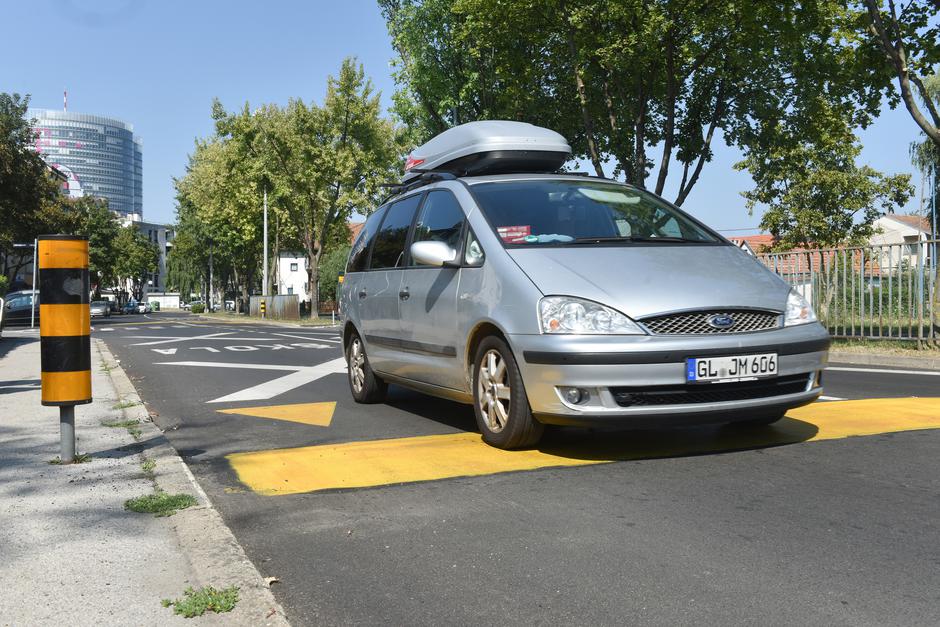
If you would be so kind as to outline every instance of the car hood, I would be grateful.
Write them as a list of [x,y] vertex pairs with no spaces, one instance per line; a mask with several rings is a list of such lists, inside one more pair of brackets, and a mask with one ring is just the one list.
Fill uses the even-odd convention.
[[545,295],[570,295],[601,303],[616,309],[634,319],[674,311],[696,309],[758,308],[778,311],[784,311],[789,289],[787,284],[752,257],[733,246],[655,244],[641,245],[507,249],[509,255]]

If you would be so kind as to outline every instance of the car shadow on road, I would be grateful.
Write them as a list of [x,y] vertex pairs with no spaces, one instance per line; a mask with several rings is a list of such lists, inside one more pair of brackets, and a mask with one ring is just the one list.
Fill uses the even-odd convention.
[[564,458],[603,461],[618,461],[651,458],[695,456],[761,449],[799,443],[812,439],[819,432],[818,425],[786,416],[777,423],[767,426],[711,425],[704,426],[633,430],[587,429],[569,427],[548,429],[537,449],[544,453]]
[[[26,344],[39,341],[39,336],[29,337],[13,337],[7,334],[0,338],[0,359],[15,349]],[[4,328],[4,333],[8,333],[8,330]]]
[[[790,417],[786,417],[770,426],[716,425],[631,429],[618,428],[548,427],[536,450],[549,455],[572,459],[600,461],[617,461],[650,458],[691,456],[760,449],[804,442],[815,437],[819,430],[817,425]],[[473,409],[468,405],[431,397],[392,385],[386,405],[464,432],[478,432]]]

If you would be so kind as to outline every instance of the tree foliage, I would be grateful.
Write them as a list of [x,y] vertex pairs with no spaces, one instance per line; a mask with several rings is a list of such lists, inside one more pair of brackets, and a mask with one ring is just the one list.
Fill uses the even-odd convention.
[[[882,54],[872,65],[897,81],[896,97],[900,98],[912,118],[934,146],[940,148],[940,94],[929,88],[928,81],[936,74],[940,58],[940,2],[936,0],[911,0],[899,3],[894,0],[861,0],[868,18],[865,24],[870,35],[872,46]],[[918,106],[918,96],[923,107]]]
[[807,127],[820,108],[836,112],[852,124],[867,124],[879,109],[884,72],[869,58],[873,54],[859,25],[865,13],[833,0],[775,2],[691,0],[586,0],[576,3],[569,0],[379,0],[398,56],[396,111],[416,128],[419,141],[461,122],[497,118],[528,121],[558,130],[570,141],[577,156],[590,160],[597,175],[611,173],[663,194],[673,161],[679,164],[676,204],[684,202],[712,154],[712,142],[718,137],[738,147],[768,146],[774,129],[785,117],[788,125]]
[[246,220],[241,251],[254,259],[257,268],[259,237],[257,230],[259,214],[241,205],[241,191],[246,192],[258,208],[262,190],[268,190],[269,210],[274,212],[281,229],[280,237],[285,247],[300,246],[307,258],[309,297],[314,312],[317,308],[316,291],[320,259],[334,245],[348,245],[347,221],[354,211],[364,214],[370,213],[380,194],[379,184],[390,179],[402,155],[401,135],[391,120],[382,117],[379,94],[375,92],[361,65],[349,57],[342,64],[338,76],[329,78],[323,104],[293,99],[284,107],[268,103],[253,111],[247,104],[239,112],[229,113],[217,101],[212,108],[216,122],[216,138],[206,145],[225,155],[228,163],[239,171],[239,189],[223,197],[207,190],[205,177],[200,182],[195,174],[204,159],[197,150],[192,168],[180,188],[202,215],[215,205],[221,205],[215,213],[221,215],[230,211],[229,224]]
[[13,244],[31,242],[41,227],[40,214],[42,207],[56,200],[58,194],[57,186],[50,176],[46,164],[32,146],[34,139],[33,131],[26,116],[30,97],[22,97],[18,94],[0,93],[0,217],[0,253],[10,253]]
[[159,249],[155,244],[147,239],[133,223],[119,228],[113,241],[114,257],[113,273],[116,279],[121,282],[130,282],[134,295],[138,300],[142,298],[143,282],[146,274],[154,271],[159,261]]
[[[756,183],[754,190],[743,193],[750,212],[759,206],[767,207],[759,225],[774,236],[777,248],[785,250],[796,247],[833,247],[846,244],[864,244],[873,233],[873,223],[882,213],[892,213],[908,201],[914,192],[908,173],[887,176],[867,166],[855,165],[861,148],[853,133],[838,116],[823,116],[817,123],[815,143],[801,142],[794,138],[782,137],[776,148],[751,153],[735,167],[750,171]],[[786,130],[778,129],[781,135],[786,135]]]

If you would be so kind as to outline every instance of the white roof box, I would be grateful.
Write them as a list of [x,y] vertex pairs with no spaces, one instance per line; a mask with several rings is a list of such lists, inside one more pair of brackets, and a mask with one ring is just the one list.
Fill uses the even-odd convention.
[[434,171],[451,173],[458,176],[505,173],[551,172],[560,168],[571,156],[571,149],[563,136],[551,130],[522,122],[494,120],[472,122],[450,128],[414,150],[408,158],[405,168],[404,183],[414,179],[422,172]]

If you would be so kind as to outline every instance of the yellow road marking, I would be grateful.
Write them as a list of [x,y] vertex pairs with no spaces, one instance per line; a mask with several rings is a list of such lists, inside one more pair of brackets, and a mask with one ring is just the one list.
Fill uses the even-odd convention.
[[336,403],[332,402],[311,403],[273,406],[237,408],[233,409],[219,410],[220,413],[244,415],[248,416],[295,422],[324,427],[330,426]]
[[713,427],[631,432],[598,435],[587,431],[567,431],[563,442],[546,444],[541,450],[503,451],[486,445],[475,432],[311,446],[296,448],[231,454],[227,457],[241,482],[258,494],[280,495],[346,488],[357,488],[554,467],[569,467],[622,461],[740,450],[801,442],[922,429],[940,429],[940,398],[904,398],[818,403],[789,412],[787,418],[766,429],[741,430]]

